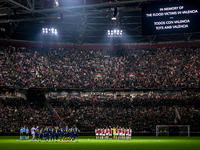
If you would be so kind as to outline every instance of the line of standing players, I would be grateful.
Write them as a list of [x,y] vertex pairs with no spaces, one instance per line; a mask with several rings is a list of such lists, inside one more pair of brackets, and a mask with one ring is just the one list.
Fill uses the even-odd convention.
[[[96,129],[95,130],[96,139],[109,139],[107,138],[112,139],[122,139],[131,140],[132,133],[132,129],[130,127],[125,129],[126,128],[117,127],[116,129],[115,127],[111,128],[106,127],[104,130],[104,128]],[[113,138],[112,137],[113,135]]]
[[66,128],[57,128],[59,127],[52,128],[48,127],[42,128],[37,128],[35,133],[36,139],[36,141],[40,141],[39,142],[43,141],[44,138],[44,141],[48,142],[50,141],[54,142],[54,138],[57,143],[58,140],[60,135],[60,142],[68,142],[70,141],[75,142],[76,137],[77,139],[76,141],[78,142],[78,135],[79,131],[77,127],[75,127],[69,128],[67,125]]

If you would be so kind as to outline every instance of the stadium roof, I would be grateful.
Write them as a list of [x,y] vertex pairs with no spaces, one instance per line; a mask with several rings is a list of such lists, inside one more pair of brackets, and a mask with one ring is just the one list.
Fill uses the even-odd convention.
[[[186,41],[198,41],[200,38],[200,34],[198,33],[177,34],[153,36],[142,36],[141,11],[141,4],[157,0],[83,0],[12,0],[0,0],[0,39],[15,40],[38,41],[50,42],[86,44],[88,43],[97,44],[108,44],[115,43],[113,44],[130,43],[158,43],[163,42]],[[123,38],[111,38],[107,37],[107,30],[118,29],[123,30]],[[56,28],[58,31],[58,35],[54,36],[42,36],[42,28]],[[117,20],[111,20],[112,16],[116,16]]]

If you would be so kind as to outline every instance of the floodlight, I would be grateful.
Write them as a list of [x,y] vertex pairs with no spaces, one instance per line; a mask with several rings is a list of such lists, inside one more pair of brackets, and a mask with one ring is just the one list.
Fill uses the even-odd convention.
[[57,34],[57,29],[53,28],[42,28],[42,33],[46,35],[53,35]]
[[115,29],[113,30],[108,30],[108,37],[121,37],[123,32],[123,31],[119,29]]
[[111,20],[117,20],[117,18],[116,17],[112,17]]

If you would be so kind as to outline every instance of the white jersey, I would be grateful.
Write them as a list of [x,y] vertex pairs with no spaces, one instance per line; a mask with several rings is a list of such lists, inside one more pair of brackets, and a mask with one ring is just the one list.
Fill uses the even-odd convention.
[[99,129],[95,129],[95,133],[98,137],[99,133]]
[[36,129],[34,127],[32,128],[31,129],[31,133],[34,134]]
[[133,135],[132,134],[132,129],[129,129],[129,136]]
[[112,129],[109,129],[109,136],[112,136]]

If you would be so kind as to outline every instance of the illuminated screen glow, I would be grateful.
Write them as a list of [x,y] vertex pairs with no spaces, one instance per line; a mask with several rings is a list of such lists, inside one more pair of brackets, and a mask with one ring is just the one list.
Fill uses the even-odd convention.
[[142,7],[142,35],[149,35],[166,34],[179,33],[183,33],[200,32],[200,27],[199,29],[200,23],[200,2],[197,2],[193,3],[190,1],[188,2],[175,2],[161,3],[159,2],[147,4],[143,4]]

